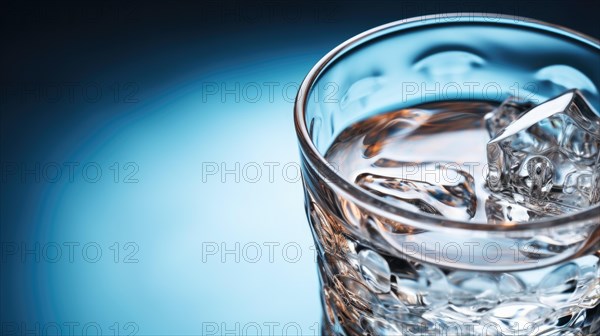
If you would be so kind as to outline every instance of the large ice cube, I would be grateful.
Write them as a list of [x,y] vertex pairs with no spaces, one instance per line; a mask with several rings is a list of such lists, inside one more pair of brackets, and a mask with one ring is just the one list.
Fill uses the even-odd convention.
[[403,162],[385,159],[380,159],[374,165],[373,171],[360,174],[355,181],[357,185],[374,194],[391,200],[400,207],[442,216],[457,220],[467,220],[472,218],[475,214],[477,206],[477,199],[475,194],[474,179],[470,174],[460,169],[458,164],[437,162],[425,162],[421,163]]
[[598,187],[596,170],[600,158],[600,117],[591,107],[578,90],[570,90],[565,93],[541,104],[526,112],[499,132],[487,145],[489,172],[487,178],[488,187],[494,192],[509,192],[519,194],[527,204],[541,204],[548,201],[575,208],[582,208],[598,202],[597,191],[593,190],[594,186]]

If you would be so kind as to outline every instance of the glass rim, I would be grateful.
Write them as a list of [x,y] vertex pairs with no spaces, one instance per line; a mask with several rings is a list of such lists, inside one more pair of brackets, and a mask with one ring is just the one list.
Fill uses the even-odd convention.
[[[359,206],[377,215],[397,221],[409,218],[418,223],[418,226],[428,229],[451,228],[481,231],[518,231],[543,229],[557,227],[588,220],[596,216],[600,219],[600,204],[570,214],[545,218],[528,222],[505,222],[501,224],[495,224],[487,222],[472,222],[448,219],[440,216],[403,209],[358,187],[342,177],[315,147],[309,134],[305,118],[306,107],[311,89],[323,72],[334,61],[356,47],[375,38],[407,29],[432,25],[463,23],[481,23],[511,25],[517,27],[536,29],[544,32],[557,34],[589,45],[600,51],[600,40],[566,27],[529,18],[511,15],[487,13],[458,12],[460,13],[444,13],[421,16],[400,20],[381,25],[361,33],[343,42],[330,51],[313,66],[300,85],[294,105],[294,123],[296,132],[300,145],[301,154],[321,178],[326,178],[322,172],[326,172],[329,186],[337,193],[354,202]],[[439,22],[440,17],[453,18],[451,22]],[[490,21],[489,17],[495,17],[496,21]]]

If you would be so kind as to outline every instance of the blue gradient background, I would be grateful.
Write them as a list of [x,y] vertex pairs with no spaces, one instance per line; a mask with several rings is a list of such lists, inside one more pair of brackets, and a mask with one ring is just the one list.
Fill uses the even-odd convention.
[[[565,2],[507,2],[325,2],[318,5],[273,1],[261,3],[177,2],[123,4],[100,2],[82,4],[55,2],[42,8],[37,2],[10,2],[2,5],[2,90],[0,130],[2,168],[13,162],[21,164],[79,162],[98,162],[104,174],[96,184],[83,181],[78,174],[72,183],[64,175],[58,183],[8,176],[2,180],[0,195],[1,242],[27,245],[72,242],[79,243],[73,263],[69,262],[65,246],[57,263],[35,262],[31,255],[10,255],[4,249],[0,261],[0,329],[8,336],[57,323],[66,335],[65,323],[80,323],[74,328],[79,335],[85,323],[98,323],[105,335],[115,333],[109,327],[119,322],[119,334],[128,335],[125,323],[134,322],[139,335],[197,335],[207,331],[206,324],[226,326],[230,332],[255,334],[249,323],[257,323],[265,335],[269,330],[265,323],[275,322],[274,333],[281,334],[285,324],[297,324],[304,334],[314,334],[321,317],[316,269],[311,238],[304,213],[301,183],[285,181],[280,167],[299,160],[292,119],[292,96],[306,73],[319,58],[342,41],[379,24],[413,16],[450,11],[483,11],[522,15],[568,26],[598,38],[600,34],[591,1]],[[86,102],[82,94],[54,102],[28,95],[27,86],[73,83],[97,83],[103,95],[97,102]],[[256,162],[262,166],[262,177],[255,183],[229,175],[224,183],[217,174],[202,181],[203,162],[234,164]],[[224,263],[219,255],[203,255],[203,242],[235,246],[254,242],[262,246],[259,262],[236,261],[231,254]],[[138,164],[137,183],[114,183],[110,164],[132,162]],[[135,102],[114,101],[111,86],[135,83]],[[92,241],[101,246],[103,255],[97,263],[86,262],[81,255],[81,246]],[[234,94],[208,94],[206,89],[214,83],[230,88],[240,85],[239,102]],[[296,263],[285,260],[282,245],[295,243],[303,249]],[[138,245],[137,263],[123,263],[127,241]],[[261,86],[261,98],[255,99],[254,91],[242,92],[251,82]],[[271,183],[264,162],[279,163]],[[110,245],[120,242],[119,263],[114,262]],[[271,263],[265,242],[278,243]],[[277,83],[271,95],[265,83]],[[120,182],[126,173],[121,165]]]

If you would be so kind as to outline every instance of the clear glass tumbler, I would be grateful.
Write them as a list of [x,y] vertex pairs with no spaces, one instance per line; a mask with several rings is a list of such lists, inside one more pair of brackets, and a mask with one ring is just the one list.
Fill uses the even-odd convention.
[[350,39],[327,54],[310,72],[301,86],[295,106],[295,124],[300,146],[306,210],[318,251],[318,264],[324,313],[323,334],[357,335],[600,335],[600,207],[596,206],[568,215],[544,218],[524,223],[464,222],[406,210],[367,192],[342,177],[336,163],[325,160],[325,153],[342,130],[360,120],[389,111],[438,101],[469,100],[501,102],[515,95],[542,102],[570,88],[578,88],[597,110],[600,105],[600,43],[595,39],[562,27],[525,18],[491,14],[462,13],[427,16],[395,22],[375,28]]

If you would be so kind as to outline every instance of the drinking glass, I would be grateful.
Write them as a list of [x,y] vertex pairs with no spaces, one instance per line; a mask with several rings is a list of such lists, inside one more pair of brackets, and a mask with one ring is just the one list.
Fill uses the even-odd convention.
[[324,314],[322,329],[323,334],[351,335],[600,335],[600,209],[598,205],[567,215],[548,217],[521,223],[510,222],[496,223],[461,221],[404,209],[362,189],[339,175],[340,165],[326,160],[325,154],[342,131],[358,121],[390,111],[441,101],[486,101],[500,103],[510,96],[518,96],[540,103],[571,88],[578,88],[597,111],[600,104],[600,45],[598,40],[559,26],[521,17],[479,13],[460,13],[427,16],[394,22],[370,30],[348,40],[331,51],[314,66],[301,85],[296,102],[294,117],[300,148],[306,212],[318,251],[318,265]]

